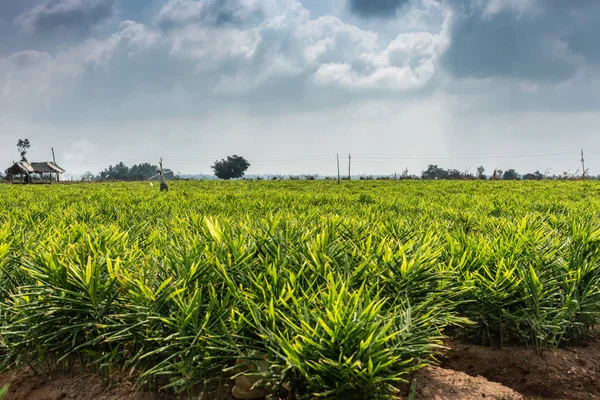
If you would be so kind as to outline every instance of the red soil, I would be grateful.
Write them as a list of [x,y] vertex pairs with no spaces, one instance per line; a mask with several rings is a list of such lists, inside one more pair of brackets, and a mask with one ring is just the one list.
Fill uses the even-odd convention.
[[[548,351],[539,356],[533,350],[511,347],[500,349],[456,343],[449,344],[451,348],[443,358],[441,367],[429,367],[415,374],[416,384],[416,400],[473,400],[477,399],[534,400],[600,400],[600,341],[596,340],[583,347],[560,349],[553,352]],[[99,378],[93,375],[59,374],[38,376],[25,372],[0,373],[0,386],[10,384],[9,394],[3,400],[159,400],[175,399],[174,395],[150,393],[136,393],[128,384],[105,386]],[[211,397],[230,400],[232,383],[228,383],[219,397],[216,393]],[[408,387],[403,387],[403,394],[408,393]]]
[[524,396],[509,388],[497,383],[489,381],[481,376],[473,377],[462,372],[436,367],[429,367],[416,374],[415,378],[417,387],[415,400],[479,400],[483,399],[522,400],[526,400]]
[[0,385],[9,384],[9,391],[4,400],[94,400],[139,400],[144,399],[153,400],[160,398],[155,395],[137,393],[125,385],[106,387],[97,376],[89,375],[62,374],[44,375],[37,376],[25,372],[12,372],[0,374]]
[[451,344],[451,349],[442,361],[442,367],[458,371],[462,371],[473,376],[482,376],[492,381],[497,382],[516,390],[530,398],[582,400],[600,399],[600,341],[594,340],[585,346],[560,349],[553,351],[545,351],[539,356],[532,350],[522,348],[508,347],[501,349],[455,343]]
[[[60,374],[37,376],[23,372],[0,373],[0,385],[9,384],[10,388],[7,396],[4,400],[133,400],[165,400],[176,399],[175,395],[144,393],[136,393],[128,385],[114,385],[110,387],[104,386],[98,377],[91,375]],[[514,391],[499,384],[491,382],[481,377],[473,377],[461,372],[447,370],[437,367],[431,367],[419,372],[416,376],[417,388],[417,395],[415,400],[478,400],[484,398],[510,400],[525,400],[525,398]],[[224,400],[231,400],[231,384],[227,384],[220,398]]]

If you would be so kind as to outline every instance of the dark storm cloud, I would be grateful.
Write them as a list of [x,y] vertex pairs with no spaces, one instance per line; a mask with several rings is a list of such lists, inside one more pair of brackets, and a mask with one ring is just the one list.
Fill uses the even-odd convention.
[[396,14],[397,10],[403,6],[409,3],[409,0],[348,0],[349,7],[352,12],[363,17],[384,17],[393,18]]
[[518,78],[541,82],[558,82],[572,77],[579,68],[587,64],[600,64],[600,48],[597,44],[597,38],[600,34],[600,2],[593,0],[549,0],[532,2],[532,9],[516,10],[510,7],[500,8],[491,12],[486,7],[489,3],[475,3],[469,0],[450,2],[455,18],[450,31],[451,45],[442,58],[442,64],[454,77],[501,77]]
[[113,15],[115,4],[115,0],[47,0],[32,9],[19,16],[16,20],[17,24],[23,31],[44,34],[60,31],[76,32],[81,34],[85,34],[94,26]]

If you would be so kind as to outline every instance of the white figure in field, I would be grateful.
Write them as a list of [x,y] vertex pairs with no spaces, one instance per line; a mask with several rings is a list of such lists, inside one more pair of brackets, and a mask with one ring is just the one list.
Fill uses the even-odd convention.
[[162,157],[161,159],[160,164],[160,168],[161,169],[157,170],[157,174],[149,178],[148,179],[148,180],[152,186],[151,180],[153,179],[157,179],[160,183],[160,191],[168,191],[169,189],[166,180],[162,164]]

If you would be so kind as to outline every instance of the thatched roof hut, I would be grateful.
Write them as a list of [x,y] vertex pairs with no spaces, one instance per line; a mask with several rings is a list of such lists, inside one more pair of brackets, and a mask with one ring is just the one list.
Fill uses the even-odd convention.
[[62,168],[51,162],[25,162],[21,161],[16,163],[5,171],[8,176],[14,176],[19,175],[28,177],[32,174],[39,174],[41,177],[44,174],[56,174],[56,179],[59,180],[59,176],[65,172]]

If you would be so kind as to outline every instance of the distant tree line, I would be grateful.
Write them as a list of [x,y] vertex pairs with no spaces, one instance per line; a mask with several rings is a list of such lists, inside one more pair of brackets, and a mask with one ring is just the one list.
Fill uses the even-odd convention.
[[[156,165],[148,163],[135,164],[130,167],[121,162],[113,166],[112,165],[100,172],[98,176],[94,177],[91,173],[86,173],[81,179],[86,180],[99,179],[104,180],[138,181],[145,180],[155,175],[159,167]],[[212,167],[216,176],[220,179],[230,180],[243,177],[250,164],[245,158],[237,155],[233,155],[214,163]],[[177,177],[172,170],[164,169],[166,179],[176,179]]]
[[[462,171],[455,169],[445,169],[431,163],[426,170],[421,172],[421,176],[409,174],[406,168],[400,175],[396,174],[392,176],[359,176],[360,180],[416,179],[431,180],[542,180],[546,179],[555,180],[568,180],[585,179],[600,180],[600,176],[590,176],[587,170],[582,173],[577,172],[571,173],[567,171],[559,175],[550,175],[547,170],[543,175],[539,170],[532,173],[520,174],[514,169],[504,171],[497,169],[488,177],[483,166],[479,166],[474,174],[468,170]],[[81,179],[85,181],[99,180],[142,181],[154,176],[159,168],[156,164],[145,163],[135,164],[130,167],[121,162],[115,165],[111,165],[95,176],[89,171],[83,174]],[[246,170],[250,167],[250,163],[243,157],[235,154],[214,163],[211,167],[216,177],[225,180],[234,179],[263,180],[265,177],[244,178]],[[26,155],[31,145],[29,139],[19,139],[17,146],[21,161],[27,161]],[[318,179],[316,175],[290,175],[288,180],[298,180],[302,179],[311,180]],[[176,176],[172,170],[164,169],[166,179],[182,179]],[[273,180],[285,180],[285,176],[278,175],[270,177]],[[0,171],[0,181],[4,178],[2,171]],[[328,180],[336,177],[323,177]],[[343,181],[350,178],[342,177]]]
[[445,169],[431,163],[426,170],[421,172],[421,179],[428,180],[483,180],[487,179],[502,180],[533,180],[556,179],[575,179],[580,178],[579,173],[572,174],[565,172],[560,175],[550,175],[548,172],[542,173],[538,170],[532,173],[520,174],[514,169],[510,169],[503,171],[499,169],[495,170],[489,177],[485,174],[485,168],[482,166],[477,167],[476,173],[472,173],[468,170],[464,171],[460,171],[455,169]]
[[[115,165],[111,165],[96,175],[89,171],[85,172],[81,177],[81,181],[104,180],[135,181],[143,181],[157,174],[159,166],[148,163],[133,164],[130,168],[122,161]],[[237,155],[233,155],[219,161],[215,161],[212,167],[217,178],[226,180],[242,178],[250,163],[243,157]],[[172,171],[168,169],[164,169],[166,179],[183,179]]]
[[[83,179],[86,180],[96,179],[107,180],[136,181],[143,181],[157,174],[159,167],[156,165],[148,163],[135,164],[130,167],[121,162],[113,166],[112,165],[100,172],[97,177],[91,176],[91,173],[85,173]],[[172,170],[164,169],[166,179],[172,179],[176,176]]]
[[[375,176],[371,175],[363,175],[358,177],[359,180],[486,180],[575,180],[583,179],[600,180],[600,176],[591,176],[586,172],[583,178],[578,170],[574,173],[564,172],[559,175],[551,174],[547,170],[544,174],[538,170],[532,173],[520,174],[513,168],[504,171],[499,169],[494,170],[492,174],[487,175],[484,166],[479,166],[474,173],[467,169],[463,171],[455,169],[446,169],[431,163],[426,170],[422,171],[420,175],[410,174],[407,168],[399,174]],[[212,168],[217,178],[226,180],[233,179],[256,180],[316,180],[320,179],[331,180],[338,179],[332,176],[304,175],[278,175],[243,177],[250,164],[244,157],[234,155],[213,163]],[[148,163],[135,164],[130,167],[121,162],[115,165],[111,165],[96,176],[90,172],[83,173],[81,180],[85,181],[100,180],[141,181],[156,175],[159,166]],[[171,170],[165,169],[166,179],[185,179],[177,175]],[[193,176],[186,179],[199,179]],[[348,180],[347,176],[340,179]]]

